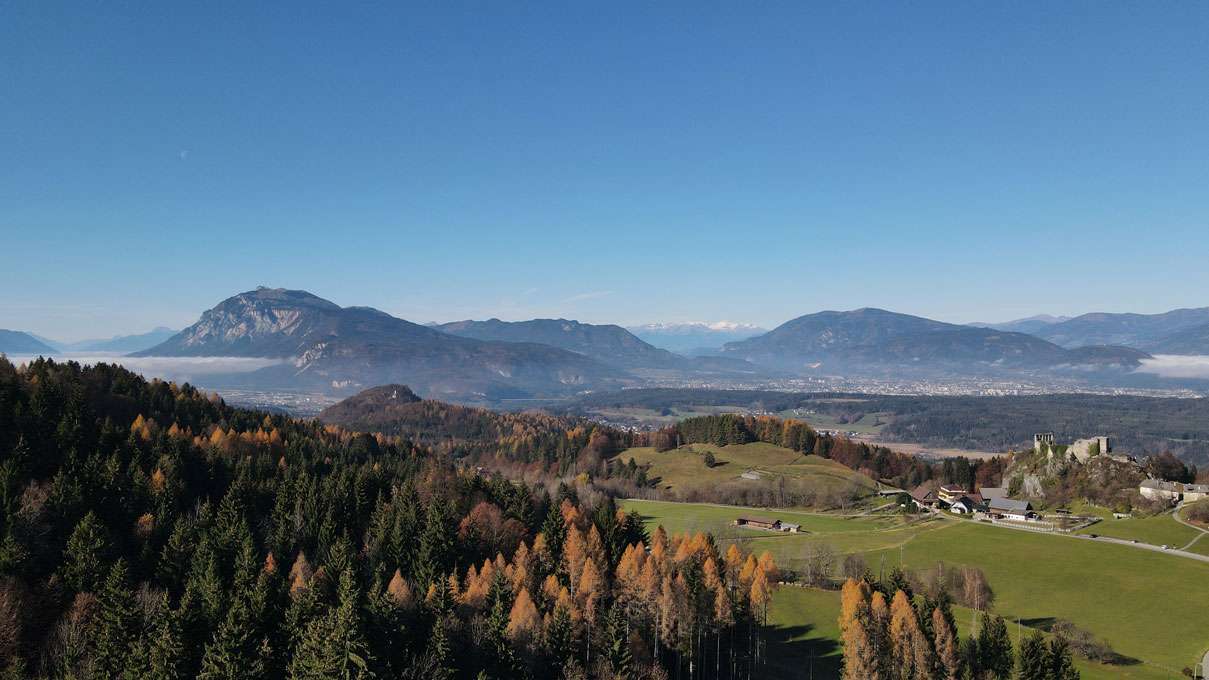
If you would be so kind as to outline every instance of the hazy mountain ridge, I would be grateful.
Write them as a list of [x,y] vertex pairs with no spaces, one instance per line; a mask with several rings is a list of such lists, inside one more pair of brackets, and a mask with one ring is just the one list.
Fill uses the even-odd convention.
[[90,339],[74,342],[55,342],[55,346],[65,351],[72,352],[110,352],[129,353],[141,351],[155,346],[169,339],[179,331],[162,326],[144,333],[119,335],[104,339]]
[[601,362],[623,368],[672,368],[685,366],[685,359],[667,350],[658,348],[640,339],[621,326],[588,324],[566,319],[538,319],[516,322],[507,322],[493,318],[485,321],[470,320],[441,324],[434,327],[445,333],[487,341],[530,342],[543,344],[582,354]]
[[282,364],[234,378],[235,384],[309,387],[341,391],[390,382],[405,382],[423,393],[459,398],[525,396],[572,393],[596,384],[617,384],[624,374],[582,355],[541,344],[490,342],[450,335],[367,307],[342,307],[304,291],[263,288],[233,296],[203,314],[200,320],[163,343],[132,356],[226,356],[287,358]]
[[725,345],[724,355],[741,357],[756,363],[802,368],[808,364],[819,363],[824,368],[851,370],[890,366],[902,369],[965,371],[1039,368],[1082,365],[1105,367],[1136,368],[1148,355],[1137,350],[1117,347],[1067,349],[1031,335],[970,326],[962,326],[874,308],[864,308],[847,312],[827,311],[798,317],[761,336]]
[[1033,316],[1006,322],[995,323],[977,322],[966,324],[970,326],[987,328],[995,330],[1035,334],[1048,326],[1070,320],[1071,317],[1041,314]]
[[13,354],[27,354],[52,355],[57,353],[55,348],[38,339],[28,332],[0,329],[0,353]]
[[1157,314],[1111,313],[1095,313],[1085,314],[1063,322],[1046,326],[1036,331],[1036,335],[1064,347],[1087,345],[1122,345],[1156,353],[1209,354],[1209,307],[1179,309]]

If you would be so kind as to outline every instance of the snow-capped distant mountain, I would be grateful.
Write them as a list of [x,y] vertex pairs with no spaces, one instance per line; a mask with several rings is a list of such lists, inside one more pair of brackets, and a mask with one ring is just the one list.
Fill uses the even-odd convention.
[[629,331],[639,338],[657,347],[683,354],[706,354],[716,352],[726,343],[742,340],[762,334],[767,330],[753,324],[728,321],[708,322],[658,323],[626,327]]

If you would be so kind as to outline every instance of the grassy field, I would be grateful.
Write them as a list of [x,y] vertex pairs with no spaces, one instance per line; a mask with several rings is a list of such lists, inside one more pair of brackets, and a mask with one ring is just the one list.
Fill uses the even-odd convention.
[[821,412],[808,413],[802,409],[791,409],[775,414],[783,418],[791,418],[804,421],[817,430],[833,430],[843,432],[854,432],[864,435],[876,435],[893,420],[893,415],[888,413],[867,413],[857,422],[840,422],[840,416]]
[[[783,587],[776,591],[769,610],[768,655],[767,675],[772,678],[829,680],[839,677],[842,651],[839,641],[838,619],[840,611],[840,592],[809,588]],[[1076,663],[1084,680],[1159,680],[1174,677],[1170,671],[1142,664],[1130,666],[1108,666],[1077,658]],[[959,635],[969,636],[972,611],[961,607],[953,607]],[[1018,645],[1021,634],[1028,636],[1031,629],[1017,627],[1014,623],[1008,627],[1014,643]]]
[[1176,521],[1170,512],[1148,517],[1139,517],[1124,519],[1112,519],[1110,515],[1105,519],[1079,532],[1083,534],[1095,534],[1128,540],[1134,540],[1155,545],[1169,545],[1176,548],[1180,548],[1195,538],[1199,532]]
[[[1123,546],[999,528],[968,521],[932,518],[921,520],[900,516],[839,517],[819,514],[760,511],[802,525],[807,533],[796,535],[743,530],[728,525],[735,516],[756,511],[716,506],[626,500],[625,507],[642,513],[650,527],[662,523],[669,531],[712,530],[722,543],[739,540],[747,549],[771,551],[788,569],[799,566],[811,543],[826,542],[842,554],[861,552],[874,572],[902,562],[906,568],[927,568],[938,562],[982,567],[997,595],[996,611],[1005,617],[1043,628],[1055,619],[1068,619],[1109,642],[1118,653],[1140,660],[1136,666],[1087,666],[1084,678],[1147,678],[1174,677],[1163,670],[1190,666],[1209,643],[1209,627],[1192,623],[1209,608],[1209,564]],[[816,616],[807,615],[811,608],[793,598],[826,598],[826,594],[798,595],[788,588],[777,596],[789,599],[776,605],[776,619],[788,653],[799,654],[785,664],[800,671],[812,653],[825,660],[825,640],[834,640],[834,612]]]
[[[744,473],[757,476],[762,480],[774,480],[781,477],[798,482],[812,484],[826,490],[847,487],[856,487],[868,493],[877,487],[873,480],[831,460],[812,455],[803,455],[788,449],[764,443],[752,443],[721,447],[705,444],[691,444],[670,451],[658,452],[649,447],[628,449],[617,455],[618,460],[625,462],[632,459],[639,465],[649,464],[648,478],[657,479],[661,488],[680,491],[692,486],[707,487],[727,482],[760,481],[743,479]],[[704,457],[708,451],[715,456],[715,464],[713,468],[705,466]]]

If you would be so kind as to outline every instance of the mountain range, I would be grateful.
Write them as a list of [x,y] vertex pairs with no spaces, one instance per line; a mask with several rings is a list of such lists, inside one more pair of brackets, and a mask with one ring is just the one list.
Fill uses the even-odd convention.
[[752,362],[796,371],[811,370],[857,372],[890,368],[896,371],[974,373],[1063,368],[1134,369],[1150,355],[1127,347],[1095,346],[1067,348],[1029,334],[953,324],[871,308],[850,311],[827,311],[795,318],[763,335],[724,345],[723,354]]
[[304,291],[261,288],[233,296],[202,314],[199,321],[160,344],[134,355],[185,357],[221,356],[282,358],[279,364],[244,375],[226,377],[232,385],[299,387],[345,392],[390,382],[404,382],[423,394],[463,399],[498,399],[561,396],[591,387],[624,384],[626,373],[577,353],[543,344],[487,341],[453,335],[400,319],[370,307],[343,307]]
[[647,368],[681,368],[685,363],[685,359],[665,349],[658,348],[640,339],[627,330],[617,325],[593,325],[565,319],[537,319],[520,322],[505,322],[495,318],[485,321],[460,321],[434,326],[440,331],[454,335],[488,341],[540,343],[582,354],[602,363],[626,369]]
[[766,333],[766,329],[750,324],[723,321],[710,323],[697,322],[648,324],[628,327],[626,329],[638,338],[654,346],[685,355],[704,355],[715,354],[724,344],[745,339]]
[[1157,354],[1209,354],[1209,307],[1190,309],[1179,309],[1159,314],[1099,313],[1084,314],[1062,322],[1047,325],[1035,331],[1037,336],[1066,347],[1094,344],[1109,344],[1126,346]]
[[[1072,318],[1038,316],[1001,324],[959,325],[872,308],[801,315],[767,332],[743,324],[656,324],[629,329],[609,324],[589,324],[569,319],[535,319],[526,321],[470,320],[423,326],[369,307],[343,307],[305,291],[263,288],[234,295],[203,313],[196,323],[173,335],[168,329],[88,343],[98,351],[116,351],[133,346],[135,357],[253,357],[259,360],[232,373],[211,374],[210,386],[267,390],[314,390],[343,395],[386,383],[407,384],[426,397],[472,402],[561,398],[588,391],[658,384],[749,384],[787,377],[825,375],[923,375],[942,378],[1037,373],[1108,377],[1131,372],[1154,353],[1209,354],[1209,309],[1179,310],[1159,315],[1093,314]],[[693,356],[678,354],[639,337],[634,331],[664,339],[674,336],[715,342],[731,333],[747,336]],[[56,349],[27,333],[0,330],[0,351],[16,354],[51,353]]]

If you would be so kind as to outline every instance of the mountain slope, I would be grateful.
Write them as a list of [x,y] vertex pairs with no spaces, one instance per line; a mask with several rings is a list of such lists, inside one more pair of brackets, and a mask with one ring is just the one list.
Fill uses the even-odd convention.
[[451,335],[364,307],[342,307],[304,291],[262,288],[233,296],[203,314],[199,321],[166,341],[133,356],[226,356],[283,358],[283,363],[234,379],[233,385],[321,388],[342,393],[373,384],[404,381],[421,392],[461,399],[519,397],[571,393],[595,384],[615,384],[622,374],[582,355],[552,347],[529,343],[488,342]]
[[461,321],[436,326],[440,331],[454,335],[488,341],[540,343],[582,354],[604,363],[624,368],[668,368],[683,365],[685,361],[671,352],[650,345],[620,326],[587,324],[565,319],[537,319],[520,322],[505,322],[495,318],[484,321]]
[[790,321],[762,336],[725,345],[724,355],[744,358],[754,362],[802,369],[805,365],[820,364],[825,368],[859,370],[867,368],[940,369],[952,371],[1028,369],[1073,365],[1136,367],[1146,353],[1118,347],[1083,348],[1075,352],[1030,335],[968,326],[961,326],[883,310],[866,308],[848,312],[829,311],[804,316]]
[[[1169,338],[1190,329],[1209,324],[1209,307],[1190,309],[1179,309],[1160,314],[1106,313],[1094,313],[1082,315],[1061,323],[1050,325],[1036,331],[1036,335],[1064,347],[1072,347],[1088,345],[1124,345],[1148,351],[1162,351]],[[1172,342],[1172,346],[1182,347],[1179,353],[1209,354],[1209,343],[1189,343],[1189,338]]]
[[11,354],[28,354],[49,355],[56,354],[55,349],[26,332],[0,329],[0,352]]

